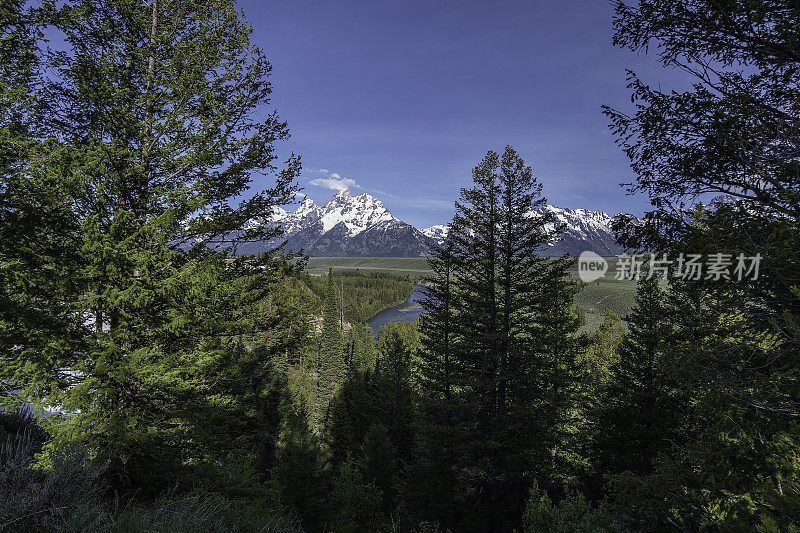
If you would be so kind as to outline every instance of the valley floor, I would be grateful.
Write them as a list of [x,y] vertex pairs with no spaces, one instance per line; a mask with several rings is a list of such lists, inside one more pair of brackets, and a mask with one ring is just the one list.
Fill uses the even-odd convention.
[[[576,303],[584,311],[586,320],[584,331],[594,331],[602,322],[607,312],[612,312],[623,320],[633,307],[636,290],[636,282],[629,280],[614,280],[616,258],[608,258],[609,268],[605,278],[586,284],[576,297]],[[335,270],[355,270],[388,272],[393,274],[407,276],[414,282],[418,282],[431,273],[425,257],[398,258],[327,257],[326,257],[310,257],[305,270],[314,275],[326,275],[330,267]],[[577,267],[569,272],[577,279]]]

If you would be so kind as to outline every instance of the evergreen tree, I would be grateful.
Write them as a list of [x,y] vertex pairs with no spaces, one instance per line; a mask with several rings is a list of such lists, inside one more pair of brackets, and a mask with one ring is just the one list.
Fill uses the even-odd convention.
[[[577,433],[582,424],[584,397],[583,387],[587,381],[585,361],[585,354],[589,341],[587,335],[578,333],[582,323],[581,315],[574,301],[577,286],[569,277],[567,270],[569,264],[563,257],[561,262],[555,261],[549,264],[540,279],[540,295],[537,321],[531,324],[531,337],[538,342],[533,352],[539,355],[540,361],[527,376],[548,380],[541,382],[546,408],[530,421],[521,415],[523,422],[529,425],[530,434],[547,435],[533,452],[538,456],[530,470],[539,479],[542,486],[549,486],[552,491],[574,483],[576,476],[587,459],[578,454],[579,440]],[[542,401],[534,395],[531,407]]]
[[353,459],[349,459],[340,465],[334,478],[330,496],[331,504],[331,515],[335,517],[336,531],[348,532],[369,531],[378,531],[384,523],[384,515],[382,511],[382,499],[380,489],[372,482],[365,479],[362,465]]
[[318,419],[321,424],[325,416],[328,404],[334,396],[337,386],[343,382],[346,376],[346,366],[344,358],[342,332],[341,302],[340,295],[331,267],[328,274],[323,305],[323,320],[321,338],[320,358],[318,368],[318,390],[317,409],[319,409]]
[[[69,303],[72,296],[70,280],[74,276],[76,252],[79,248],[76,223],[70,211],[70,193],[74,193],[74,180],[60,179],[57,169],[48,166],[53,143],[46,141],[42,130],[43,116],[37,72],[41,67],[41,57],[36,53],[42,22],[37,11],[29,8],[22,1],[8,1],[0,5],[0,352],[0,371],[3,393],[20,387],[11,378],[20,364],[45,365],[60,352],[81,349],[80,324],[76,324]],[[50,384],[40,382],[37,392],[40,396],[47,394]]]
[[349,367],[344,380],[331,400],[325,427],[326,443],[330,452],[330,460],[333,465],[338,465],[347,459],[348,455],[358,454],[366,432],[372,423],[380,417],[379,408],[374,398],[375,388],[375,370],[377,351],[373,342],[371,330],[365,324],[356,324],[350,333],[350,340],[348,344],[349,360]]
[[309,424],[309,411],[303,402],[298,406],[293,406],[287,413],[278,443],[276,464],[271,473],[271,488],[273,499],[289,511],[306,529],[314,531],[321,530],[327,514],[325,500],[329,479],[325,476],[319,441]]
[[606,310],[603,321],[592,335],[591,342],[586,353],[586,365],[591,383],[589,393],[594,395],[606,382],[609,375],[611,366],[619,360],[619,348],[625,337],[626,328],[619,316],[611,310]]
[[[794,352],[800,349],[795,332],[800,305],[796,290],[800,263],[797,259],[800,170],[796,154],[800,140],[792,133],[798,126],[797,101],[800,90],[795,74],[798,67],[798,47],[794,32],[800,16],[796,7],[781,1],[763,0],[741,3],[681,1],[672,6],[658,1],[643,0],[633,4],[617,3],[614,43],[637,52],[648,49],[648,42],[657,41],[656,55],[665,68],[679,67],[690,73],[697,84],[685,91],[668,92],[655,89],[631,72],[630,77],[638,112],[632,115],[606,108],[621,145],[630,159],[637,178],[629,190],[648,194],[657,209],[646,216],[647,224],[620,224],[626,244],[655,252],[682,253],[730,254],[734,264],[739,253],[747,257],[762,255],[758,279],[748,282],[745,296],[737,304],[755,329],[772,330],[783,339],[784,349]],[[702,193],[725,195],[729,201],[691,214],[685,205]],[[739,365],[720,353],[719,379],[728,382],[758,378],[756,372],[747,377],[730,374]],[[775,379],[785,372],[787,390],[792,387],[791,365],[781,368],[769,362],[775,355],[763,355]],[[712,291],[717,293],[734,290],[731,284],[717,279]],[[786,395],[777,410],[798,413],[800,405],[782,404],[793,395]]]
[[[635,518],[639,528],[788,529],[798,522],[797,483],[788,488],[782,481],[798,474],[786,459],[787,451],[800,448],[796,416],[800,411],[796,388],[800,343],[796,325],[800,316],[798,215],[800,211],[798,151],[798,45],[796,34],[800,11],[791,3],[769,0],[739,2],[642,0],[616,3],[614,43],[637,52],[652,50],[666,68],[683,68],[696,82],[684,91],[660,91],[631,73],[629,77],[637,112],[630,114],[606,108],[615,132],[637,175],[630,191],[647,193],[656,209],[646,215],[644,224],[619,223],[625,245],[677,257],[681,254],[725,254],[732,259],[731,280],[708,278],[692,282],[673,282],[670,299],[672,331],[668,340],[668,371],[691,399],[693,423],[682,432],[683,445],[673,455],[657,459],[654,474],[617,479],[622,513]],[[735,270],[738,256],[761,258],[758,279],[736,279]],[[715,202],[710,208],[689,206],[703,193],[727,196],[726,202]]]
[[406,502],[407,495],[400,489],[406,482],[407,466],[413,458],[414,436],[415,396],[411,375],[411,364],[418,343],[413,325],[399,322],[388,324],[382,328],[377,345],[377,361],[374,369],[351,370],[331,402],[325,430],[327,448],[330,452],[331,469],[342,468],[345,463],[349,463],[348,468],[358,468],[365,480],[378,488],[384,511],[388,516],[400,505]]
[[[59,407],[70,415],[50,425],[52,449],[78,442],[86,445],[97,464],[107,465],[108,478],[121,488],[139,484],[154,490],[203,453],[194,444],[201,442],[199,412],[210,376],[201,375],[205,339],[237,335],[254,330],[253,307],[272,283],[283,260],[268,254],[257,257],[232,257],[239,243],[272,237],[273,229],[245,226],[246,221],[266,215],[273,205],[290,202],[300,162],[293,156],[282,171],[276,165],[275,142],[288,137],[286,125],[274,114],[263,115],[271,91],[268,60],[249,42],[250,30],[231,1],[186,2],[166,8],[157,0],[147,4],[110,0],[99,2],[78,1],[38,12],[64,36],[63,50],[41,52],[38,100],[42,113],[33,114],[35,135],[48,138],[48,162],[16,167],[11,193],[4,198],[4,216],[15,218],[35,207],[26,197],[58,207],[45,214],[51,219],[31,230],[41,244],[31,250],[18,239],[3,247],[3,260],[15,265],[6,276],[20,281],[33,255],[40,266],[53,265],[59,287],[36,283],[16,285],[17,300],[37,301],[47,318],[46,329],[22,329],[3,361],[2,380],[24,390],[14,400]],[[264,191],[249,191],[254,174],[276,174],[276,186]]]
[[628,471],[642,475],[650,473],[659,452],[667,451],[674,440],[674,427],[680,411],[670,398],[671,386],[665,369],[664,352],[669,327],[665,296],[659,286],[659,280],[655,277],[651,279],[642,278],[638,283],[636,304],[629,315],[629,330],[619,349],[619,358],[612,364],[609,379],[603,390],[596,422],[597,434],[596,438],[597,468],[606,475]]
[[364,372],[374,370],[376,362],[377,352],[373,340],[373,333],[369,326],[362,322],[359,322],[354,324],[350,332],[350,336],[347,348],[347,361],[350,372]]
[[380,491],[381,498],[384,505],[383,512],[388,516],[394,511],[400,489],[401,478],[402,474],[399,463],[398,450],[391,440],[386,427],[378,423],[371,426],[365,435],[362,447],[364,476]]
[[[548,260],[536,254],[550,240],[544,226],[554,222],[551,214],[536,215],[532,210],[542,205],[541,190],[530,170],[510,146],[501,157],[490,151],[473,172],[474,188],[463,190],[445,247],[437,249],[431,267],[451,276],[437,278],[423,305],[431,316],[423,321],[423,395],[431,405],[441,402],[443,416],[422,431],[426,459],[442,455],[442,442],[464,443],[444,453],[455,453],[455,498],[473,509],[467,514],[462,511],[462,521],[495,531],[517,525],[529,483],[522,474],[529,471],[550,481],[558,429],[563,424],[574,372],[582,341],[576,334],[579,323],[572,304],[573,289],[567,278],[568,259]],[[451,325],[445,337],[431,327],[445,323]],[[475,493],[486,493],[482,502],[470,502]]]
[[388,438],[397,452],[399,461],[408,462],[411,458],[414,440],[413,431],[413,420],[415,409],[415,401],[411,373],[412,360],[416,351],[416,339],[413,325],[399,322],[383,326],[378,342],[378,357],[375,374],[374,396],[377,402],[377,411],[380,416],[379,420],[388,433]]
[[412,508],[421,520],[428,520],[440,525],[445,530],[454,527],[456,518],[454,503],[456,499],[457,481],[455,463],[467,434],[459,427],[466,422],[456,416],[457,403],[455,387],[459,381],[453,353],[455,338],[453,323],[454,241],[448,237],[442,245],[432,245],[428,263],[432,274],[424,280],[423,298],[421,304],[426,311],[418,320],[421,338],[421,348],[419,354],[419,384],[420,392],[416,451],[411,473],[413,490],[411,496]]
[[365,435],[370,426],[381,418],[378,405],[375,400],[375,377],[372,371],[351,371],[337,391],[336,395],[331,399],[325,424],[325,443],[330,455],[329,459],[332,466],[337,466],[353,454],[358,459]]
[[[207,403],[201,411],[203,415],[201,420],[209,441],[208,464],[219,465],[223,468],[249,469],[255,481],[265,482],[267,473],[274,466],[276,449],[284,417],[290,408],[289,372],[293,371],[289,361],[313,342],[307,317],[302,316],[297,306],[297,297],[289,276],[275,282],[269,294],[254,310],[257,331],[235,337],[224,337],[206,340],[200,347],[206,355],[199,362],[201,375],[215,377],[204,390],[203,397]],[[233,476],[229,476],[230,481],[225,489],[229,494],[234,481]],[[218,475],[219,467],[212,468],[209,478]]]

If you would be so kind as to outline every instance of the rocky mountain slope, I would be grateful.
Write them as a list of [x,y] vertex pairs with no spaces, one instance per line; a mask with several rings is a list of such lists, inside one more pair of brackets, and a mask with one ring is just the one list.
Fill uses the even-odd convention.
[[[280,225],[284,231],[282,239],[250,246],[240,251],[247,253],[258,252],[275,246],[286,239],[286,249],[301,250],[312,256],[345,257],[413,257],[427,255],[429,244],[443,241],[448,231],[447,225],[437,225],[421,230],[394,217],[381,201],[366,193],[354,196],[349,189],[343,189],[322,206],[307,198],[294,212],[277,208],[267,220],[251,221],[251,224]],[[615,242],[611,224],[613,217],[601,211],[563,209],[549,205],[542,209],[553,212],[556,219],[565,229],[561,240],[548,247],[544,255],[555,256],[568,252],[576,256],[585,250],[592,250],[603,256],[613,256],[623,251]]]
[[[554,213],[557,223],[553,224],[548,224],[546,228],[548,232],[554,232],[556,224],[564,228],[560,238],[542,251],[543,255],[552,256],[558,256],[568,253],[576,257],[586,250],[591,250],[602,256],[612,256],[622,253],[623,249],[616,244],[614,234],[611,225],[615,217],[601,211],[593,211],[582,209],[559,208],[548,204],[541,210]],[[441,244],[446,237],[449,228],[445,225],[437,225],[421,230],[423,234]]]
[[[257,223],[279,224],[285,230],[282,239],[287,241],[286,248],[292,250],[302,250],[307,254],[313,256],[346,257],[413,257],[426,255],[430,239],[417,229],[393,216],[381,201],[365,193],[353,197],[349,189],[344,189],[323,205],[318,207],[311,199],[305,199],[296,211],[290,212],[277,208],[269,220],[252,222]],[[265,248],[279,244],[279,240],[264,244]]]

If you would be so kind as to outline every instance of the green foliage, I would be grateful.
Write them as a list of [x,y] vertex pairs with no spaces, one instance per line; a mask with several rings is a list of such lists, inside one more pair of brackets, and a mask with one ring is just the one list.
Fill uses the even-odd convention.
[[317,529],[326,516],[324,503],[327,486],[320,446],[318,439],[309,426],[309,414],[306,405],[302,404],[287,413],[279,440],[275,467],[271,471],[271,491],[273,500],[279,504],[289,516],[293,516],[303,523],[304,528]]
[[341,288],[336,286],[336,282],[330,271],[326,283],[323,313],[323,320],[318,368],[318,376],[317,397],[315,404],[317,411],[317,426],[321,426],[327,416],[328,404],[334,396],[338,387],[345,379],[347,372],[343,342],[343,330],[344,326],[342,312]]
[[413,290],[413,286],[407,277],[388,272],[349,270],[335,270],[329,266],[328,278],[320,276],[308,276],[303,279],[310,289],[324,301],[327,297],[327,279],[332,278],[339,297],[344,299],[342,303],[345,320],[355,323],[367,321],[380,311],[384,309],[405,302]]
[[609,516],[601,509],[595,509],[591,502],[587,501],[581,493],[576,491],[567,491],[565,498],[556,505],[552,502],[547,493],[534,484],[523,516],[523,531],[534,533],[598,533],[620,531],[614,525]]
[[[648,193],[655,209],[642,223],[619,222],[622,244],[677,256],[681,253],[761,255],[760,277],[752,280],[644,281],[634,286],[615,282],[575,283],[571,260],[536,257],[549,242],[552,214],[529,215],[545,201],[532,171],[512,148],[488,154],[473,170],[473,186],[462,191],[448,239],[426,259],[316,259],[312,274],[301,272],[305,261],[275,251],[257,257],[237,255],[240,245],[277,236],[267,225],[246,224],[292,199],[300,162],[293,156],[280,169],[274,143],[288,137],[286,124],[262,110],[270,95],[270,64],[250,40],[250,29],[231,0],[171,4],[103,0],[37,5],[11,0],[0,4],[0,404],[0,528],[13,530],[178,531],[391,531],[500,530],[553,531],[684,530],[797,532],[800,521],[800,441],[798,377],[800,322],[797,131],[798,9],[784,2],[644,1],[615,3],[615,44],[640,51],[651,47],[665,66],[683,68],[700,82],[684,91],[661,92],[631,74],[635,113],[605,110],[638,178],[631,190]],[[428,274],[419,324],[388,324],[375,339],[365,322],[378,311],[406,299],[419,275]],[[704,193],[725,193],[739,200],[685,209],[685,201]],[[25,403],[56,411],[38,423],[7,410]],[[64,36],[60,51],[42,47],[45,26]],[[271,190],[251,191],[252,178],[266,173],[276,176]]]
[[[799,346],[796,327],[800,306],[795,288],[799,273],[798,186],[797,136],[787,133],[796,129],[798,46],[795,36],[798,17],[796,6],[769,0],[746,2],[666,2],[644,0],[616,5],[614,43],[634,51],[653,50],[665,67],[679,67],[693,75],[696,83],[684,91],[664,92],[629,74],[636,110],[633,115],[605,109],[638,177],[631,189],[647,193],[656,210],[647,214],[644,224],[620,224],[624,244],[677,257],[680,253],[745,255],[762,257],[758,279],[671,281],[666,299],[659,373],[672,383],[670,396],[684,399],[677,408],[665,406],[658,425],[660,453],[646,473],[629,472],[611,476],[610,506],[634,528],[709,530],[790,530],[798,525],[797,483],[783,481],[797,478],[798,423],[797,377]],[[683,207],[702,193],[729,195],[724,202]],[[631,355],[634,360],[644,346],[640,343]],[[679,422],[668,430],[663,421]]]
[[[375,374],[375,395],[378,411],[382,415],[376,420],[387,430],[389,440],[401,465],[411,460],[414,443],[414,435],[413,430],[416,398],[412,382],[412,361],[419,344],[413,324],[399,322],[386,325],[381,330],[378,342],[378,350],[379,354]],[[370,432],[365,437],[365,445]]]
[[679,443],[678,436],[685,428],[686,422],[683,417],[688,413],[688,402],[682,400],[677,385],[668,372],[671,361],[665,359],[665,342],[669,329],[669,316],[665,306],[665,296],[659,287],[659,279],[641,279],[635,306],[630,316],[629,330],[619,346],[617,359],[611,364],[609,377],[602,387],[597,412],[593,415],[596,434],[594,445],[597,469],[607,475],[627,470],[643,475],[652,471],[652,463],[659,453],[665,452]]
[[121,508],[118,503],[103,501],[103,484],[98,482],[98,472],[87,465],[85,451],[75,448],[60,451],[51,455],[51,466],[46,470],[33,468],[33,451],[27,438],[23,436],[5,444],[0,455],[0,531],[50,531],[54,530],[112,532],[138,531],[191,532],[204,530],[223,531],[256,531],[273,532],[296,531],[290,521],[248,500],[233,500],[207,493],[202,496],[165,497],[157,502],[147,505],[129,503]]
[[[377,299],[368,293],[351,301],[351,294],[360,290],[357,286],[347,286],[351,283],[361,283],[359,277],[368,279],[375,274],[390,275],[400,280],[407,279],[416,284],[423,283],[425,279],[440,275],[432,271],[427,258],[332,258],[310,257],[306,265],[306,271],[312,274],[306,281],[322,299],[324,291],[324,277],[332,265],[335,276],[345,277],[345,317],[347,321],[356,322],[369,319],[380,310],[404,302],[408,293],[391,291],[383,292],[377,284],[373,286],[384,294]],[[593,332],[603,320],[606,312],[610,311],[621,317],[627,316],[633,306],[637,284],[630,280],[601,279],[585,285],[576,295],[576,302],[581,310],[586,314],[586,323],[581,331]],[[578,268],[574,265],[567,270],[571,277],[578,281]],[[610,271],[614,271],[616,258],[607,258]],[[407,290],[411,293],[411,284]]]
[[336,511],[337,524],[334,531],[341,532],[377,531],[383,523],[383,519],[380,490],[371,482],[365,482],[361,469],[349,459],[338,466],[334,479],[330,497],[332,506]]
[[364,372],[375,369],[377,357],[377,351],[374,345],[372,329],[364,323],[355,323],[351,329],[346,349],[346,359],[351,372]]
[[[586,352],[586,365],[591,387],[596,389],[604,385],[608,379],[611,367],[619,361],[619,348],[625,338],[626,330],[624,323],[613,311],[606,311],[604,318],[596,330],[591,336],[591,341]],[[635,317],[635,312],[630,314]]]
[[[269,65],[262,53],[249,44],[250,29],[230,2],[188,2],[167,10],[158,3],[109,2],[77,2],[24,12],[35,24],[48,24],[65,35],[62,51],[35,50],[37,103],[48,115],[26,114],[30,152],[18,152],[13,166],[1,168],[3,233],[20,222],[25,233],[0,243],[3,286],[15,294],[0,310],[0,340],[3,348],[0,375],[4,385],[23,390],[5,402],[57,406],[71,415],[50,420],[48,454],[77,443],[89,448],[91,461],[104,468],[107,480],[126,491],[138,486],[156,492],[163,489],[189,465],[207,460],[203,413],[215,377],[203,374],[214,340],[254,331],[253,307],[288,266],[284,259],[268,255],[227,261],[241,242],[266,236],[263,229],[242,230],[245,222],[268,211],[276,203],[289,202],[300,163],[293,157],[284,170],[277,170],[274,143],[289,134],[275,114],[263,117],[261,107],[270,95]],[[253,174],[276,173],[275,187],[262,191],[249,190]],[[3,106],[4,129],[17,118]]]
[[[349,474],[356,467],[363,484],[371,487],[367,492],[378,497],[381,516],[387,519],[410,497],[402,490],[407,476],[407,466],[413,459],[415,440],[414,434],[416,401],[411,374],[412,359],[419,345],[414,324],[392,323],[381,329],[376,349],[377,359],[374,369],[352,370],[332,401],[326,428],[326,442],[330,455],[330,463],[336,470],[346,464]],[[365,523],[358,522],[363,529]]]
[[[584,284],[575,297],[575,302],[585,314],[586,323],[581,330],[590,333],[596,331],[606,318],[609,312],[619,317],[627,317],[633,308],[636,291],[636,282],[631,280],[617,280],[602,278],[593,282]],[[609,258],[609,272],[613,271],[614,265],[614,258]]]
[[552,260],[537,257],[537,252],[550,241],[543,227],[554,222],[552,215],[528,216],[531,210],[544,204],[541,188],[517,153],[508,146],[502,156],[490,151],[473,172],[474,187],[462,191],[446,244],[435,249],[430,268],[439,275],[431,278],[423,306],[428,314],[422,320],[422,407],[425,417],[420,431],[423,447],[418,456],[427,464],[451,460],[452,472],[439,472],[440,492],[452,497],[458,510],[425,502],[424,507],[437,507],[442,514],[435,518],[446,527],[456,526],[458,519],[471,526],[497,530],[511,528],[518,522],[530,477],[549,483],[564,475],[564,454],[557,444],[573,423],[570,407],[584,339],[576,334],[581,322],[573,303],[574,289],[567,272],[570,262],[567,258]]

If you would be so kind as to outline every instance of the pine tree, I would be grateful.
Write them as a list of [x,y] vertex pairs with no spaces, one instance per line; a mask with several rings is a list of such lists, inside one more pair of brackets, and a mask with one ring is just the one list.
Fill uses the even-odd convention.
[[[200,375],[215,376],[204,395],[208,403],[202,410],[202,421],[209,437],[209,463],[228,468],[230,463],[239,468],[249,468],[258,481],[263,482],[275,462],[276,449],[284,417],[291,407],[290,381],[289,376],[298,354],[313,343],[309,321],[298,308],[298,296],[290,276],[276,281],[268,295],[255,307],[256,331],[235,337],[225,337],[206,340],[201,347],[205,354],[201,361]],[[226,486],[226,492],[231,493],[232,480]]]
[[359,461],[350,458],[340,464],[334,477],[330,494],[331,514],[334,518],[335,530],[345,532],[368,531],[379,531],[384,522],[382,495],[380,489],[372,482],[366,480],[363,467]]
[[274,500],[302,523],[305,528],[315,531],[321,528],[326,516],[325,502],[329,478],[325,476],[319,441],[309,423],[310,414],[306,404],[302,403],[298,406],[292,406],[285,418],[278,445],[276,463],[271,473],[271,491]]
[[415,409],[415,397],[412,385],[412,360],[416,351],[416,339],[414,338],[413,325],[400,322],[388,324],[382,328],[378,343],[379,354],[376,366],[374,385],[374,397],[377,404],[377,411],[380,415],[379,421],[386,429],[390,440],[398,455],[399,460],[407,462],[411,459],[414,439],[413,430],[413,420]]
[[357,322],[353,326],[350,332],[350,336],[347,348],[347,361],[350,372],[362,372],[371,371],[375,369],[377,353],[374,344],[372,331],[368,325],[362,322]]
[[[633,114],[605,108],[615,134],[637,176],[629,191],[647,193],[654,208],[641,224],[619,223],[624,245],[667,255],[674,260],[682,254],[729,254],[735,266],[736,258],[761,256],[758,279],[707,279],[684,283],[673,281],[670,294],[669,372],[691,402],[693,424],[682,431],[682,445],[672,456],[660,458],[651,477],[629,477],[622,493],[627,504],[621,512],[637,518],[639,528],[726,529],[788,529],[798,522],[800,507],[796,502],[797,483],[787,490],[783,483],[763,483],[798,475],[785,459],[787,449],[798,449],[797,356],[800,346],[797,324],[800,313],[797,280],[800,276],[798,216],[800,212],[798,149],[798,44],[795,33],[800,17],[796,4],[770,0],[739,2],[642,0],[615,3],[614,43],[635,52],[651,51],[665,68],[681,68],[695,81],[682,91],[663,91],[630,72],[629,80],[637,110]],[[694,205],[699,194],[725,195],[725,200],[708,207]]]
[[639,280],[635,306],[629,314],[629,329],[619,349],[619,359],[612,364],[609,379],[602,394],[597,421],[597,433],[595,445],[597,450],[597,467],[605,474],[618,473],[627,470],[642,475],[652,472],[653,461],[659,452],[667,449],[670,441],[669,427],[676,418],[669,401],[669,386],[664,369],[663,353],[666,348],[664,343],[668,329],[668,315],[665,306],[665,296],[659,286],[659,279],[644,279]]
[[[541,195],[541,186],[532,175],[532,171],[512,148],[507,147],[500,162],[500,172],[502,183],[502,217],[499,224],[501,257],[499,287],[502,292],[502,332],[501,365],[509,383],[500,382],[503,403],[510,406],[505,438],[508,448],[507,467],[511,472],[530,470],[543,484],[556,482],[554,478],[566,475],[563,444],[574,422],[575,386],[582,377],[581,358],[586,346],[586,337],[577,335],[580,325],[580,317],[574,299],[576,288],[567,272],[573,261],[569,257],[541,258],[541,251],[553,238],[543,228],[551,223],[558,232],[560,228],[549,211],[538,214],[530,210],[545,207],[546,201]],[[511,491],[519,496],[527,493],[526,482],[512,474],[506,477],[518,485]],[[538,439],[538,446],[532,448],[529,443]]]
[[[455,455],[454,497],[473,508],[460,519],[497,531],[517,524],[528,489],[524,471],[550,477],[558,426],[563,426],[575,364],[583,342],[576,334],[579,323],[572,304],[573,288],[567,280],[567,258],[548,260],[537,255],[549,239],[544,226],[555,221],[550,213],[538,215],[531,211],[545,203],[532,172],[510,146],[501,157],[490,151],[473,172],[474,188],[463,190],[450,230],[449,243],[435,251],[431,265],[439,274],[423,303],[430,316],[423,320],[423,409],[441,410],[430,426],[423,424],[421,457],[429,461],[445,453]],[[486,492],[485,501],[468,503],[473,492]],[[448,439],[457,447],[442,446]],[[435,329],[449,323],[446,330]]]
[[[41,68],[41,57],[36,53],[42,21],[35,10],[29,9],[22,1],[8,1],[0,5],[0,353],[0,379],[4,384],[0,399],[13,403],[16,397],[2,398],[6,391],[17,389],[27,381],[12,379],[21,365],[50,365],[49,360],[61,352],[81,349],[81,324],[76,324],[69,302],[73,295],[70,280],[74,275],[78,243],[77,224],[70,210],[70,193],[74,193],[74,180],[61,179],[57,169],[49,167],[52,142],[48,143],[42,130],[43,112],[39,99],[37,70]],[[40,382],[37,394],[47,395],[48,385]]]
[[[23,356],[4,360],[2,380],[24,389],[16,400],[58,407],[71,414],[51,426],[53,448],[78,442],[87,446],[97,463],[107,465],[108,478],[120,487],[143,485],[154,490],[203,452],[191,447],[202,440],[198,418],[210,376],[201,375],[204,339],[237,335],[254,330],[253,307],[272,283],[284,259],[270,255],[233,258],[240,243],[271,237],[273,229],[246,226],[247,221],[267,215],[274,204],[289,203],[300,161],[293,157],[282,171],[276,165],[275,143],[289,136],[286,125],[274,114],[263,115],[271,91],[268,60],[249,42],[250,30],[231,1],[186,2],[166,8],[157,0],[147,4],[110,0],[98,2],[78,1],[39,12],[64,36],[63,51],[46,51],[39,57],[40,115],[32,115],[37,135],[48,138],[48,162],[20,167],[17,182],[58,208],[51,212],[59,218],[29,229],[40,243],[58,243],[58,247],[37,246],[33,253],[17,240],[3,250],[4,259],[21,266],[31,254],[43,265],[53,264],[61,286],[53,289],[38,282],[20,287],[19,299],[38,300],[47,317],[58,317],[44,331],[45,345],[33,330],[14,341]],[[275,187],[261,191],[249,190],[254,174],[276,174]],[[12,217],[27,210],[22,187],[7,199]]]
[[344,358],[344,350],[342,334],[341,300],[339,291],[331,267],[328,274],[323,304],[323,321],[321,337],[320,358],[318,366],[318,393],[317,398],[318,422],[321,426],[326,414],[329,403],[334,396],[337,388],[345,379],[347,370]]
[[421,338],[419,384],[420,392],[416,450],[411,474],[413,487],[411,505],[420,518],[439,524],[445,530],[454,527],[456,519],[455,507],[457,480],[456,459],[467,435],[460,427],[465,421],[456,416],[457,402],[455,389],[459,380],[453,353],[453,346],[456,340],[453,325],[454,242],[447,237],[442,245],[432,245],[428,263],[432,274],[424,280],[423,298],[420,304],[426,311],[418,320]]
[[589,393],[593,395],[606,383],[611,367],[619,358],[619,348],[625,336],[626,328],[619,316],[611,310],[607,310],[601,323],[591,337],[591,341],[586,354],[586,365],[591,383]]

